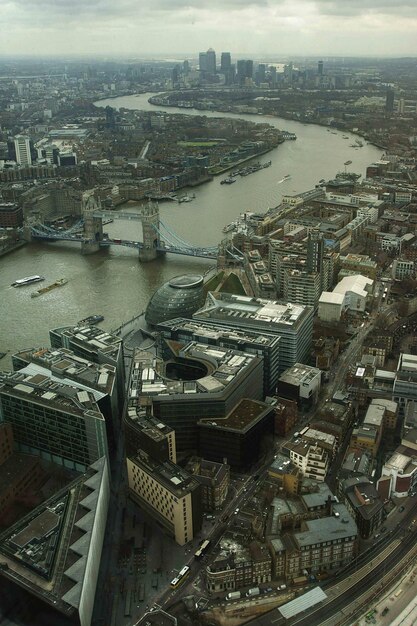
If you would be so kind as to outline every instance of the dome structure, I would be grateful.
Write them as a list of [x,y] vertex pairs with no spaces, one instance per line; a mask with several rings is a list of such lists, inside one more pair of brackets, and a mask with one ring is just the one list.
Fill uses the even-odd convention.
[[203,276],[198,274],[187,274],[174,277],[160,287],[153,295],[147,307],[145,314],[146,321],[149,325],[154,326],[161,322],[180,317],[188,318],[203,305],[205,297],[203,286],[204,286]]

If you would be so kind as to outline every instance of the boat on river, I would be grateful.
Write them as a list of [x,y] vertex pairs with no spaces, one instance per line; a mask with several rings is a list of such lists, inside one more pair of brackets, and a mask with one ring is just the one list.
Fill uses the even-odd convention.
[[196,197],[195,194],[190,195],[186,194],[177,198],[178,203],[189,202],[191,202]]
[[94,325],[104,320],[104,316],[103,315],[95,314],[96,315],[91,315],[83,319],[78,322],[79,325]]
[[221,180],[220,184],[232,184],[236,182],[236,179],[230,176],[226,178],[222,180]]
[[59,278],[61,279],[58,279],[53,283],[36,291],[31,293],[31,297],[34,298],[49,292],[50,291],[56,288],[63,286],[67,284],[68,280],[64,278]]
[[38,275],[32,275],[34,276],[30,276],[19,279],[18,279],[10,285],[14,287],[19,287],[32,284],[32,283],[39,282],[44,280],[46,279],[42,276]]

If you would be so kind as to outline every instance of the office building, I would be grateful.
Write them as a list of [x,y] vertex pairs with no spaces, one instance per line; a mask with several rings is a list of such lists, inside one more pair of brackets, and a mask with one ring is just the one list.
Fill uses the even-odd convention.
[[275,413],[273,407],[265,403],[245,398],[239,402],[229,413],[222,417],[200,419],[198,423],[199,431],[199,448],[201,456],[218,462],[224,460],[236,471],[248,471],[252,465],[259,461],[263,450],[263,445],[267,439],[273,440]]
[[323,73],[324,65],[322,60],[321,59],[318,63],[318,74],[319,76],[323,76]]
[[199,69],[200,73],[204,74],[207,70],[207,53],[205,52],[200,52],[199,55]]
[[115,367],[115,372],[119,410],[121,411],[124,403],[125,381],[125,371],[123,347],[123,343],[121,338],[97,327],[89,326],[81,322],[75,326],[63,327],[50,330],[49,335],[52,348],[66,348],[72,351],[75,355],[97,364],[107,364]]
[[18,451],[36,455],[47,461],[82,472],[92,463],[102,457],[108,458],[107,436],[105,418],[99,410],[93,392],[53,380],[40,372],[33,372],[29,366],[16,373],[0,374],[0,422],[11,423],[13,427],[15,446]]
[[184,344],[190,341],[195,341],[212,346],[227,347],[247,353],[257,355],[262,354],[264,371],[264,392],[265,396],[275,391],[277,381],[279,373],[279,353],[280,337],[266,332],[260,333],[256,331],[240,330],[231,326],[218,326],[214,324],[181,318],[177,318],[158,324],[158,329],[161,341],[177,341]]
[[221,55],[221,63],[220,68],[221,72],[226,73],[230,72],[231,68],[231,56],[230,52],[222,52]]
[[61,384],[77,387],[80,391],[85,390],[93,394],[98,408],[106,420],[106,428],[109,445],[114,447],[117,440],[121,418],[122,409],[119,405],[115,367],[106,363],[98,364],[75,355],[72,351],[65,348],[58,349],[34,348],[16,353],[12,356],[13,371],[22,371],[26,373],[39,374]]
[[206,53],[206,70],[207,74],[211,75],[215,75],[216,73],[216,54],[214,50],[215,49],[210,48]]
[[154,326],[162,322],[179,317],[191,317],[193,313],[201,307],[204,301],[204,280],[202,275],[194,274],[196,275],[183,275],[174,277],[162,285],[153,295],[147,307],[145,314],[146,321],[150,326]]
[[[207,417],[213,420],[224,417],[244,398],[250,397],[260,401],[263,396],[263,360],[261,356],[253,355],[228,348],[213,346],[194,341],[183,344],[173,341],[165,342],[163,359],[156,359],[154,354],[138,350],[134,352],[128,393],[126,421],[130,432],[135,429],[135,415],[149,414],[175,431],[175,442],[178,457],[185,457],[198,451],[198,420]],[[207,454],[202,455],[209,460],[213,460]]]
[[296,401],[298,406],[311,408],[317,401],[321,386],[321,382],[322,374],[320,369],[299,363],[296,363],[281,374],[278,380],[277,389],[278,395],[288,399]]
[[127,458],[127,468],[129,491],[130,497],[153,518],[160,527],[175,539],[178,544],[183,545],[193,539],[201,528],[202,521],[201,500],[201,487],[198,479],[168,460],[161,464],[142,451],[139,451],[137,455]]
[[242,86],[246,84],[247,82],[251,82],[253,77],[253,60],[237,60],[237,78],[238,84]]
[[385,105],[385,109],[386,113],[393,113],[394,111],[395,92],[392,88],[388,88],[386,94]]
[[302,363],[309,360],[312,342],[313,316],[313,307],[235,295],[227,293],[215,293],[209,292],[204,306],[193,315],[193,319],[221,326],[234,326],[241,329],[280,335],[280,354],[279,371],[281,372],[298,362]]
[[17,135],[14,140],[14,145],[17,164],[24,166],[28,166],[32,165],[32,161],[30,141],[29,137],[24,135]]

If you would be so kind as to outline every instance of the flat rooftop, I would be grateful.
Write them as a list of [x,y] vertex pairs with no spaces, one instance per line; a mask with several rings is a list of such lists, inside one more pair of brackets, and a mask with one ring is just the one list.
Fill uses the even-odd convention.
[[35,363],[50,371],[57,377],[72,379],[88,386],[100,389],[105,393],[111,394],[115,378],[115,366],[108,364],[97,364],[79,356],[75,355],[72,351],[65,348],[54,349],[48,348],[35,348],[19,352],[13,355],[14,370],[20,369],[18,366],[18,360],[28,363]]
[[245,432],[267,413],[271,412],[271,406],[262,402],[249,399],[242,399],[225,417],[205,418],[198,421],[199,425],[208,427],[212,426],[219,430],[223,430],[241,432]]
[[209,292],[205,305],[193,315],[193,319],[224,319],[235,325],[264,326],[272,332],[285,332],[297,328],[312,311],[312,307],[275,301],[223,293],[220,294]]

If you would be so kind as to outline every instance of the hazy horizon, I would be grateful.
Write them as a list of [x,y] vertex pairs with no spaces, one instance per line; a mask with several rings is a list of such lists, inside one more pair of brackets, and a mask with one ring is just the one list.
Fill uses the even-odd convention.
[[[139,57],[193,56],[211,47],[218,51],[229,51],[236,55],[291,57],[339,57],[396,58],[417,56],[417,2],[413,0],[349,0],[212,0],[209,5],[197,0],[89,0],[9,0],[0,4],[0,54],[9,57],[17,56],[48,57]],[[179,40],[182,50],[177,52]]]

